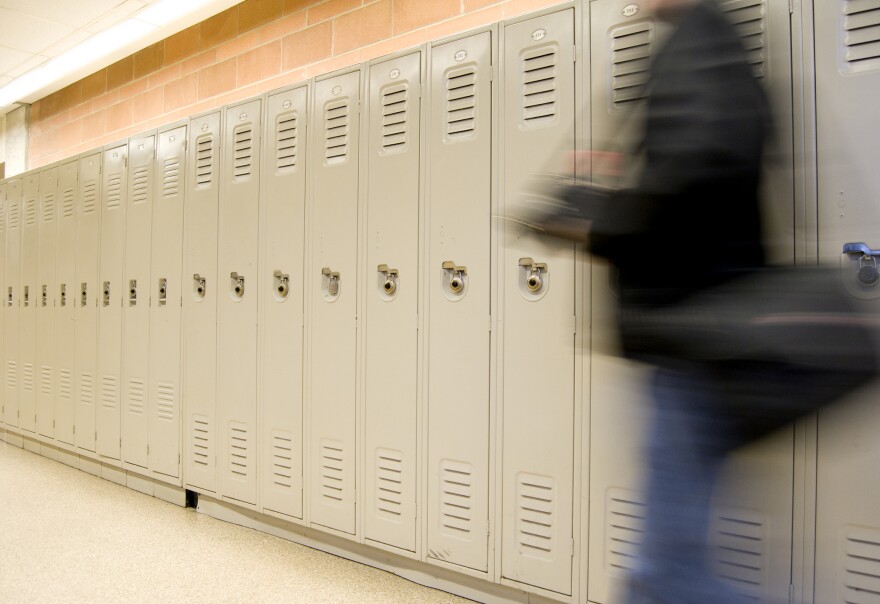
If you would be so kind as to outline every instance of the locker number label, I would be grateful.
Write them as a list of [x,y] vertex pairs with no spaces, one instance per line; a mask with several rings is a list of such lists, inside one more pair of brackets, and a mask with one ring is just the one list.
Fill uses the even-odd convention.
[[464,50],[459,50],[461,51],[456,52],[454,56],[454,59],[459,62],[463,61],[468,57],[468,53]]
[[539,41],[545,38],[547,34],[546,30],[542,29],[538,29],[533,32],[531,37],[535,41]]
[[337,96],[341,94],[342,92],[342,87],[340,86],[335,86],[332,90],[332,94],[335,96]]
[[390,79],[396,79],[400,77],[401,73],[399,69],[393,69],[390,73],[389,75]]
[[624,17],[631,17],[636,15],[640,11],[640,6],[636,4],[629,4],[623,8],[622,13]]

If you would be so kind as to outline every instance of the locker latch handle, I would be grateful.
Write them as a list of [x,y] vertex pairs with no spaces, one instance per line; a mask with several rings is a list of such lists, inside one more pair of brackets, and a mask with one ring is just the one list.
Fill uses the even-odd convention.
[[160,278],[158,286],[158,305],[163,306],[167,305],[167,278]]
[[83,307],[87,306],[87,284],[88,283],[85,282],[81,283],[81,306]]
[[396,293],[397,289],[397,284],[399,277],[399,273],[398,269],[391,268],[386,264],[380,264],[377,268],[378,272],[384,275],[385,279],[382,288],[385,294],[392,295]]
[[464,278],[467,274],[467,268],[464,266],[456,266],[454,262],[450,261],[446,261],[442,263],[442,268],[450,273],[449,286],[450,291],[457,294],[462,292],[465,286]]
[[25,284],[24,289],[24,307],[28,307],[29,305],[29,286]]
[[66,307],[66,284],[62,283],[61,285],[60,283],[60,306],[62,307]]
[[234,297],[239,300],[243,298],[245,291],[245,277],[235,272],[230,273],[231,285]]
[[103,284],[103,306],[107,308],[110,304],[110,282],[106,280]]
[[545,283],[541,274],[547,272],[547,263],[536,263],[532,258],[526,257],[519,260],[519,266],[526,269],[526,286],[529,292],[536,293],[540,291]]
[[203,300],[206,294],[206,279],[198,274],[193,274],[193,282],[194,292],[198,300]]
[[47,307],[48,299],[48,286],[44,284],[42,286],[41,299],[41,303],[42,307]]
[[14,306],[13,305],[13,287],[12,286],[8,287],[8,300],[7,305],[10,307]]
[[137,306],[137,280],[132,278],[129,282],[129,306]]
[[878,271],[877,256],[880,256],[880,250],[876,250],[872,249],[864,243],[848,243],[843,246],[843,253],[853,256],[858,256],[859,267],[856,275],[856,279],[860,285],[867,287],[871,287],[880,283],[880,269]]
[[339,284],[340,274],[337,272],[332,272],[327,266],[322,269],[322,274],[326,279],[326,290],[329,295],[334,297],[339,295]]
[[280,300],[286,299],[289,293],[289,274],[284,274],[279,270],[275,270],[273,274],[274,280],[274,288],[276,297]]

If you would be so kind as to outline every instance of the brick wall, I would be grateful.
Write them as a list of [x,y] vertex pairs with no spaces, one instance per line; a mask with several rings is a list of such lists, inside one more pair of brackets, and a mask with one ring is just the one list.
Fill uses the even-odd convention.
[[249,0],[153,45],[34,103],[31,109],[29,168],[34,168],[203,111],[420,44],[556,4],[562,0]]

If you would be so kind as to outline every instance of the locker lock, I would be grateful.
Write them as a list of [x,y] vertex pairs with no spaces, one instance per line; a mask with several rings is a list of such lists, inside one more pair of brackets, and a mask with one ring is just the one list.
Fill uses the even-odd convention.
[[29,305],[29,286],[25,284],[24,289],[24,307],[28,307]]
[[60,283],[60,306],[62,307],[66,307],[66,284],[62,283],[61,285]]
[[463,266],[456,266],[454,262],[450,261],[444,261],[441,268],[449,273],[449,280],[448,284],[450,292],[457,294],[463,292],[465,285],[465,278],[467,274],[467,268]]
[[206,278],[202,277],[198,274],[193,274],[193,282],[194,292],[197,300],[202,301],[206,294]]
[[160,278],[158,286],[158,305],[163,306],[167,305],[167,278]]
[[103,284],[103,306],[107,308],[110,304],[110,282],[106,280]]
[[339,294],[339,286],[340,274],[337,272],[333,272],[327,267],[323,267],[322,271],[325,293],[332,298],[336,298]]
[[231,286],[234,299],[239,300],[243,298],[245,291],[245,280],[244,276],[240,275],[236,272],[232,272],[230,275],[231,281]]
[[47,307],[48,297],[48,286],[44,284],[42,286],[41,299],[41,303],[42,307]]
[[525,283],[529,292],[534,293],[539,293],[544,286],[544,280],[541,274],[547,272],[547,263],[537,263],[531,258],[526,257],[519,260],[519,266],[525,269]]
[[88,283],[85,282],[81,283],[81,306],[83,307],[87,306],[87,284]]
[[129,306],[137,306],[137,280],[132,278],[129,282]]
[[876,285],[880,280],[880,271],[878,271],[877,262],[876,258],[873,256],[863,255],[859,260],[859,267],[857,273],[857,279],[861,285],[868,287]]
[[384,293],[390,296],[395,294],[397,290],[397,282],[399,277],[399,273],[398,269],[389,268],[387,264],[380,264],[377,268],[378,272],[384,275],[385,278],[382,287]]
[[281,273],[281,271],[277,270],[273,272],[274,281],[274,285],[276,298],[282,301],[286,299],[289,293],[289,275]]

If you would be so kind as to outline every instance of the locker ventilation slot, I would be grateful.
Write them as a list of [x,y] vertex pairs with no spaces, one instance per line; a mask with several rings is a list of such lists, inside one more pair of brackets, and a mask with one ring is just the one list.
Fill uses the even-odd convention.
[[326,440],[321,441],[321,494],[326,503],[339,506],[344,500],[345,452],[343,442]]
[[737,31],[747,52],[748,60],[752,66],[756,78],[760,79],[764,77],[765,61],[765,9],[763,0],[727,0],[721,3],[720,8],[725,12]]
[[447,73],[446,85],[447,89],[447,136],[451,139],[468,138],[475,135],[476,119],[476,72],[474,67],[452,70]]
[[18,388],[18,378],[17,363],[14,361],[7,361],[7,388],[14,390]]
[[407,140],[407,120],[408,98],[408,85],[404,83],[396,86],[386,88],[383,93],[382,98],[383,115],[382,120],[382,150],[386,152],[402,151],[406,148]]
[[287,489],[292,488],[293,464],[293,457],[292,438],[289,432],[276,431],[272,431],[272,456],[273,464],[272,479],[275,486]]
[[85,214],[91,214],[96,210],[97,188],[97,180],[90,180],[84,184],[82,202],[82,212]]
[[108,210],[119,209],[121,201],[122,179],[121,174],[114,174],[109,177],[107,190],[106,207]]
[[65,190],[62,195],[61,213],[62,219],[68,219],[74,217],[74,203],[75,193],[74,189],[70,188]]
[[143,380],[136,378],[130,378],[128,384],[128,411],[133,414],[140,415],[144,415],[144,395],[145,389]]
[[349,115],[349,100],[342,100],[327,104],[325,108],[325,115],[326,161],[327,165],[342,163],[346,161],[348,154],[350,120]]
[[238,423],[232,423],[230,426],[230,448],[229,469],[230,473],[243,479],[248,477],[250,466],[250,450],[249,431],[246,425]]
[[403,455],[400,451],[384,449],[379,449],[376,453],[376,507],[378,515],[387,519],[399,521],[403,513],[403,480],[404,476]]
[[34,368],[33,364],[29,363],[25,363],[23,366],[22,377],[22,389],[26,392],[33,392],[34,388]]
[[72,374],[70,370],[62,369],[58,373],[59,380],[58,389],[60,398],[68,400],[72,399]]
[[157,403],[156,415],[159,420],[170,422],[174,422],[176,404],[175,389],[174,385],[167,383],[158,383],[156,397]]
[[41,395],[48,397],[52,397],[53,386],[52,377],[53,371],[51,367],[47,366],[41,366]]
[[441,525],[449,532],[459,537],[469,535],[473,529],[473,504],[474,490],[473,467],[467,463],[447,460],[442,462],[440,470],[441,488]]
[[291,112],[280,115],[277,120],[276,127],[276,168],[279,173],[293,171],[297,165],[298,141],[298,114],[295,112]]
[[103,376],[102,380],[101,395],[101,403],[103,408],[110,409],[117,409],[118,387],[118,383],[115,377],[111,376]]
[[9,204],[9,229],[11,230],[19,228],[20,215],[20,211],[19,204],[15,202]]
[[193,452],[193,456],[192,460],[194,465],[207,468],[209,464],[210,442],[210,428],[209,419],[204,416],[195,415],[193,418],[193,432],[192,436]]
[[880,599],[880,531],[851,526],[845,529],[843,537],[844,541],[842,551],[844,557],[841,590],[841,601],[850,604],[876,604]]
[[0,232],[5,232],[6,224],[6,208],[5,204],[0,205]]
[[90,406],[93,405],[94,393],[93,388],[94,386],[93,377],[89,372],[84,372],[80,374],[79,403]]
[[132,178],[132,197],[131,201],[132,205],[137,205],[146,202],[148,198],[150,183],[150,169],[146,166],[141,166],[136,168]]
[[645,518],[645,504],[631,493],[617,489],[610,489],[607,494],[606,505],[606,562],[609,572],[618,574],[626,571],[635,570],[637,561],[637,551],[642,541],[643,529]]
[[726,510],[715,516],[712,534],[715,551],[715,563],[716,573],[739,591],[747,599],[758,602],[763,594],[766,538],[765,522],[761,516],[751,512]]
[[53,221],[55,217],[56,205],[55,195],[50,193],[45,196],[42,201],[42,212],[43,216],[42,218],[44,223],[49,223]]
[[250,177],[252,173],[253,159],[253,129],[251,124],[245,124],[236,127],[233,133],[233,138],[234,142],[233,149],[234,156],[233,161],[233,174],[236,179],[241,179]]
[[517,522],[516,526],[518,550],[532,557],[551,559],[555,556],[556,502],[557,497],[556,493],[555,482],[552,478],[537,475],[521,474],[517,478]]
[[611,65],[611,105],[616,109],[628,108],[646,98],[646,89],[653,36],[653,26],[648,23],[639,23],[614,29],[611,33],[612,60]]
[[178,195],[180,182],[180,162],[177,158],[165,160],[163,168],[163,175],[162,192],[163,198],[170,198]]
[[201,189],[206,188],[211,186],[213,178],[213,156],[214,152],[212,135],[203,135],[196,140],[196,188]]
[[29,226],[35,224],[36,220],[36,199],[29,199],[25,201],[25,224]]
[[526,125],[540,125],[553,121],[557,113],[556,75],[557,63],[557,57],[555,51],[547,49],[541,50],[524,59],[523,100],[523,120]]
[[880,67],[880,3],[872,0],[845,0],[844,9],[843,31],[844,57],[847,64],[852,68],[864,69]]

